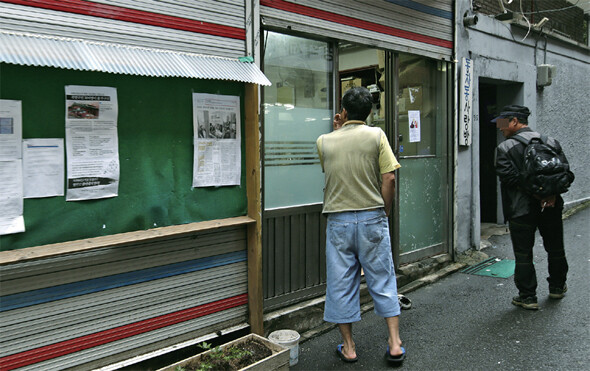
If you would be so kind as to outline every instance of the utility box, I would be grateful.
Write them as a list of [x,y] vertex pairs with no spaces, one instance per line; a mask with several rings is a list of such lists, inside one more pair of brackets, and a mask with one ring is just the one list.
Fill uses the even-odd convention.
[[547,86],[551,85],[553,76],[555,75],[556,71],[556,66],[547,64],[544,64],[537,66],[537,86]]

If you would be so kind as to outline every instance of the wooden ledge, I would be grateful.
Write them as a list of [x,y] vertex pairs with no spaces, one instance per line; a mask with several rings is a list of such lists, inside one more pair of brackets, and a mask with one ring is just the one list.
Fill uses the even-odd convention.
[[230,218],[213,220],[151,229],[117,234],[92,238],[45,245],[0,252],[0,265],[6,265],[31,260],[58,256],[73,253],[108,247],[113,247],[136,242],[146,242],[151,240],[169,237],[180,237],[202,231],[212,230],[227,227],[245,225],[256,223],[256,220],[248,216],[242,216]]

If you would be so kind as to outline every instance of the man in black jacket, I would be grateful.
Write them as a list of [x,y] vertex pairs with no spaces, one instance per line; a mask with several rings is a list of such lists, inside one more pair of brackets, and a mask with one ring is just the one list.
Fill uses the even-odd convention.
[[[528,193],[525,189],[523,173],[525,145],[512,137],[517,134],[528,142],[531,138],[539,138],[540,134],[531,130],[527,125],[530,112],[526,106],[511,105],[503,108],[499,116],[492,120],[507,139],[496,147],[495,168],[501,182],[502,200],[504,216],[508,222],[515,258],[515,283],[520,295],[513,297],[512,304],[528,309],[535,310],[539,308],[536,295],[537,282],[535,269],[533,263],[533,251],[535,232],[538,227],[542,237],[544,247],[548,255],[549,285],[549,297],[553,299],[562,299],[567,289],[566,282],[568,267],[564,249],[562,216],[563,200],[559,194],[542,197]],[[567,160],[557,140],[548,137],[547,144],[555,149],[561,161],[567,165]],[[569,172],[572,182],[575,176]]]

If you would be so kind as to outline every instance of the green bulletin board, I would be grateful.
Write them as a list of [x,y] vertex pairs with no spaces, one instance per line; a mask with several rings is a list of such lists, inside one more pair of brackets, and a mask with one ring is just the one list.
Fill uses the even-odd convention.
[[[103,86],[116,88],[118,97],[118,128],[120,175],[118,197],[103,199],[65,202],[65,196],[24,200],[25,232],[0,236],[0,250],[2,251],[160,227],[246,215],[247,209],[244,134],[241,138],[242,164],[241,186],[192,188],[193,160],[193,121],[192,92],[240,96],[240,117],[244,117],[244,84],[239,82],[177,78],[146,77],[39,67],[20,66],[1,63],[0,68],[0,99],[22,100],[23,138],[65,138],[65,85]],[[242,119],[240,132],[244,133],[244,123]]]

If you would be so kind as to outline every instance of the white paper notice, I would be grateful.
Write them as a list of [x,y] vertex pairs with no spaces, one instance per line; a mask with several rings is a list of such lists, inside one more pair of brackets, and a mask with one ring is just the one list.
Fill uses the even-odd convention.
[[25,230],[23,214],[23,194],[22,171],[22,159],[10,161],[0,161],[0,191],[0,235],[24,232]]
[[67,188],[66,201],[106,198],[118,195],[119,173],[119,164],[117,123],[118,111],[117,92],[115,88],[105,87],[77,86],[66,86],[66,142],[67,164]]
[[64,196],[64,142],[62,138],[50,139],[41,138],[37,139],[23,139],[23,171],[24,193],[24,198],[36,198],[58,196]]
[[420,110],[408,110],[409,130],[409,137],[410,135],[409,142],[420,142],[421,138],[421,133]]
[[0,160],[12,160],[22,158],[22,106],[21,101],[0,99]]
[[239,96],[231,96],[193,93],[194,152],[193,181],[193,187],[240,185],[241,167],[240,100]]

